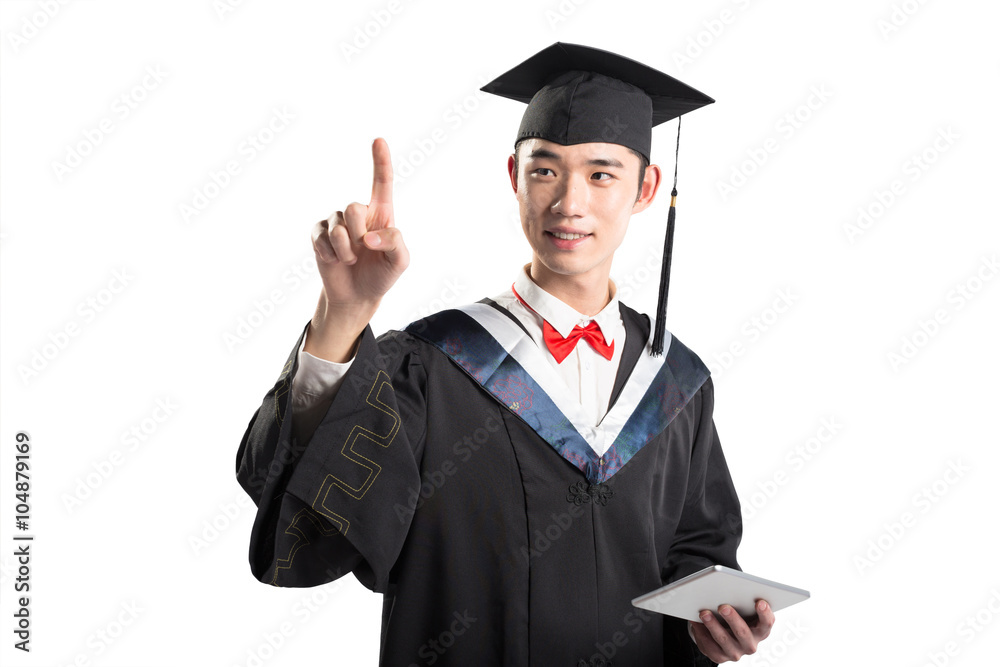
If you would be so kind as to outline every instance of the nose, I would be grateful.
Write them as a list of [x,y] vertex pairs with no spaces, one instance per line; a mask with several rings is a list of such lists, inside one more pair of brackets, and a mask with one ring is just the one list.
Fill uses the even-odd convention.
[[581,176],[570,174],[563,178],[556,193],[556,198],[551,207],[553,213],[565,217],[581,217],[586,214],[589,192]]

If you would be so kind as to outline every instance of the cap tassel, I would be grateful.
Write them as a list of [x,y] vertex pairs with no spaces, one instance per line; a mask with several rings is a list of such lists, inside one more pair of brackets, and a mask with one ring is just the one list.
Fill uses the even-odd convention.
[[671,262],[676,211],[675,204],[677,192],[674,188],[671,193],[671,202],[668,215],[667,228],[662,261],[658,300],[655,323],[655,329],[652,347],[652,356],[658,356],[662,355],[664,348],[666,307],[669,288],[669,278]]
[[651,356],[661,356],[664,350],[665,322],[669,286],[676,212],[677,182],[677,160],[679,156],[680,122],[680,117],[678,117],[678,126],[677,143],[675,153],[675,169],[664,247],[662,259],[660,280],[655,322],[654,336],[652,344]]

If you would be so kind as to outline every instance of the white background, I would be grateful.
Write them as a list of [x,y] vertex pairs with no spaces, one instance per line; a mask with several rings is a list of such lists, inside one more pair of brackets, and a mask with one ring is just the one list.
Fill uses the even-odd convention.
[[[396,214],[413,262],[373,323],[378,332],[431,310],[501,292],[529,257],[504,169],[523,106],[477,92],[483,83],[557,40],[614,50],[676,76],[719,100],[684,119],[670,329],[713,367],[717,389],[717,422],[747,517],[740,561],[746,570],[811,590],[814,598],[781,614],[772,637],[746,665],[991,665],[1000,632],[1000,576],[997,572],[998,366],[997,95],[996,3],[891,1],[505,2],[491,6],[434,0],[357,2],[110,2],[0,2],[2,98],[2,354],[0,660],[6,665],[369,665],[377,661],[381,600],[348,577],[320,589],[277,589],[255,582],[246,561],[253,509],[234,477],[234,459],[244,428],[312,312],[319,289],[308,235],[313,222],[370,194],[372,139],[387,137],[397,173]],[[31,654],[14,650],[14,437],[22,429],[31,435]],[[613,274],[629,304],[650,312],[668,203],[666,195],[633,222]],[[653,158],[672,174],[674,122],[654,131]],[[240,168],[221,188],[211,180],[231,160]],[[250,160],[248,136],[262,142]]]

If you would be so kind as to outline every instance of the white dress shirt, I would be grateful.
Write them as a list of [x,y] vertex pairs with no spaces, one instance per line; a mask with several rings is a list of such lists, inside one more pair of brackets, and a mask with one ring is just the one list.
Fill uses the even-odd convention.
[[[610,282],[611,297],[608,304],[594,317],[585,316],[542,289],[530,279],[525,265],[510,289],[495,297],[494,301],[517,318],[564,382],[567,393],[580,404],[594,426],[599,424],[607,412],[625,342],[626,332],[621,319],[615,284]],[[304,341],[298,352],[298,371],[292,381],[291,396],[294,429],[297,435],[312,433],[321,421],[352,362],[337,363],[320,359],[304,351]],[[545,347],[543,335],[543,320],[547,322],[565,338],[576,325],[585,326],[596,320],[607,343],[614,346],[610,360],[603,357],[587,342],[582,339],[560,364]],[[610,442],[593,441],[591,445],[600,457],[610,446]]]

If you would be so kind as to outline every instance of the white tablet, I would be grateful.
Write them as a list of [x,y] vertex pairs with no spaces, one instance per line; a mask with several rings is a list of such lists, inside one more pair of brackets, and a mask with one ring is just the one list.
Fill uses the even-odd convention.
[[632,600],[633,605],[640,608],[700,623],[699,611],[707,609],[717,612],[719,605],[731,604],[743,618],[749,618],[755,615],[755,602],[760,599],[766,600],[774,612],[809,598],[810,592],[758,577],[720,565],[707,568]]

